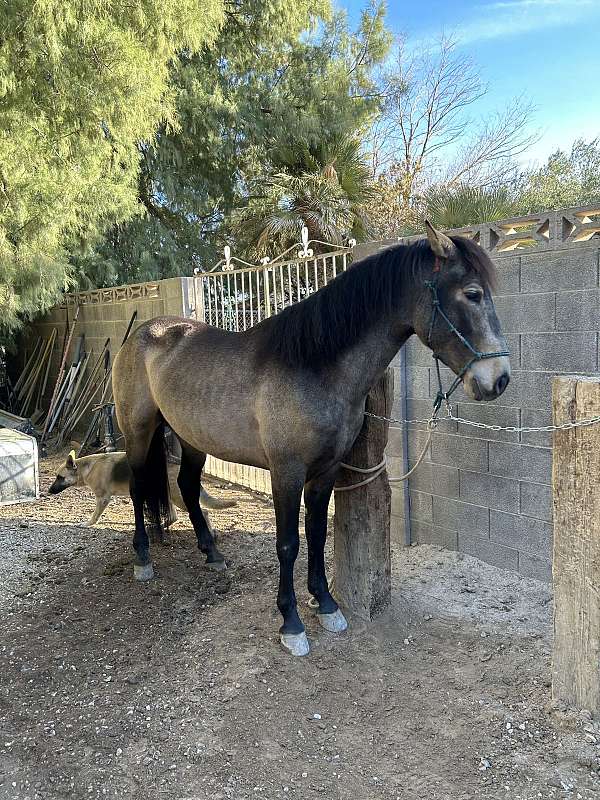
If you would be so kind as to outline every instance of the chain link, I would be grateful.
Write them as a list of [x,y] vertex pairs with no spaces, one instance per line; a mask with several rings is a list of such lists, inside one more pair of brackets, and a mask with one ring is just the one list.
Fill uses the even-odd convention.
[[[510,426],[492,425],[456,416],[452,413],[451,407],[447,404],[445,420],[455,422],[477,428],[496,432],[523,433],[551,432],[559,430],[566,430],[600,424],[600,416],[581,419],[557,425],[537,426]],[[370,412],[365,412],[365,416],[398,425],[425,425],[429,428],[435,428],[438,421],[434,415],[427,419],[419,419],[401,420],[374,414]]]

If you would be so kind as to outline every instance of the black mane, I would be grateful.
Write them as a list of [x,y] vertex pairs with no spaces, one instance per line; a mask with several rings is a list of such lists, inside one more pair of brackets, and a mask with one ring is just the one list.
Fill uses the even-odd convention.
[[[357,262],[321,289],[303,300],[286,308],[257,327],[263,334],[260,351],[261,358],[276,359],[289,367],[305,367],[317,370],[330,364],[344,351],[352,347],[367,330],[396,307],[407,275],[413,279],[420,278],[424,270],[432,271],[433,254],[425,238],[408,245],[401,244],[391,247]],[[493,287],[495,274],[494,264],[485,251],[475,243],[463,237],[451,237],[465,266],[477,274],[485,286]]]

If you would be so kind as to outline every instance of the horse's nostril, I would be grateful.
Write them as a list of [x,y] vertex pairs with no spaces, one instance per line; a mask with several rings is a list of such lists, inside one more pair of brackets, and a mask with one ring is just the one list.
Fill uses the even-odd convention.
[[510,379],[509,374],[505,372],[498,378],[495,384],[494,388],[496,396],[500,396],[505,390],[508,385]]

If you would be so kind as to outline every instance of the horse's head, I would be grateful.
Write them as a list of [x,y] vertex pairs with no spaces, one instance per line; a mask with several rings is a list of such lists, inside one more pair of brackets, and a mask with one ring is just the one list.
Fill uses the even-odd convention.
[[495,310],[491,294],[495,272],[493,263],[485,251],[476,243],[463,237],[450,238],[426,223],[428,241],[432,252],[431,269],[423,287],[422,300],[419,304],[414,327],[418,336],[440,360],[462,379],[467,394],[474,400],[493,400],[503,393],[510,381],[510,366],[506,344]]

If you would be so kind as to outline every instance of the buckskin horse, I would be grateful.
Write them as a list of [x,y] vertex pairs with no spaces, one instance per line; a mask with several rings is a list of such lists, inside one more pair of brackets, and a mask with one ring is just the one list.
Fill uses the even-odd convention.
[[207,455],[270,470],[276,521],[276,547],[280,570],[277,604],[284,621],[280,629],[282,645],[295,655],[307,654],[309,646],[294,592],[294,565],[299,549],[299,511],[304,490],[308,555],[308,589],[315,599],[320,624],[332,633],[344,630],[348,624],[329,590],[324,561],[328,506],[340,465],[362,427],[366,396],[403,344],[414,333],[461,379],[468,397],[480,402],[501,396],[510,379],[509,358],[491,297],[495,272],[492,261],[477,243],[459,236],[449,237],[426,224],[427,237],[409,245],[400,244],[359,261],[314,294],[243,332],[228,332],[186,318],[158,317],[141,325],[122,347],[113,364],[113,383],[118,422],[125,439],[127,456],[132,471],[131,492],[135,516],[135,577],[144,580],[153,576],[145,518],[155,522],[168,513],[168,486],[163,438],[165,422],[181,441],[182,455],[178,484],[207,566],[224,569],[225,559],[217,547],[199,505],[200,479]]

